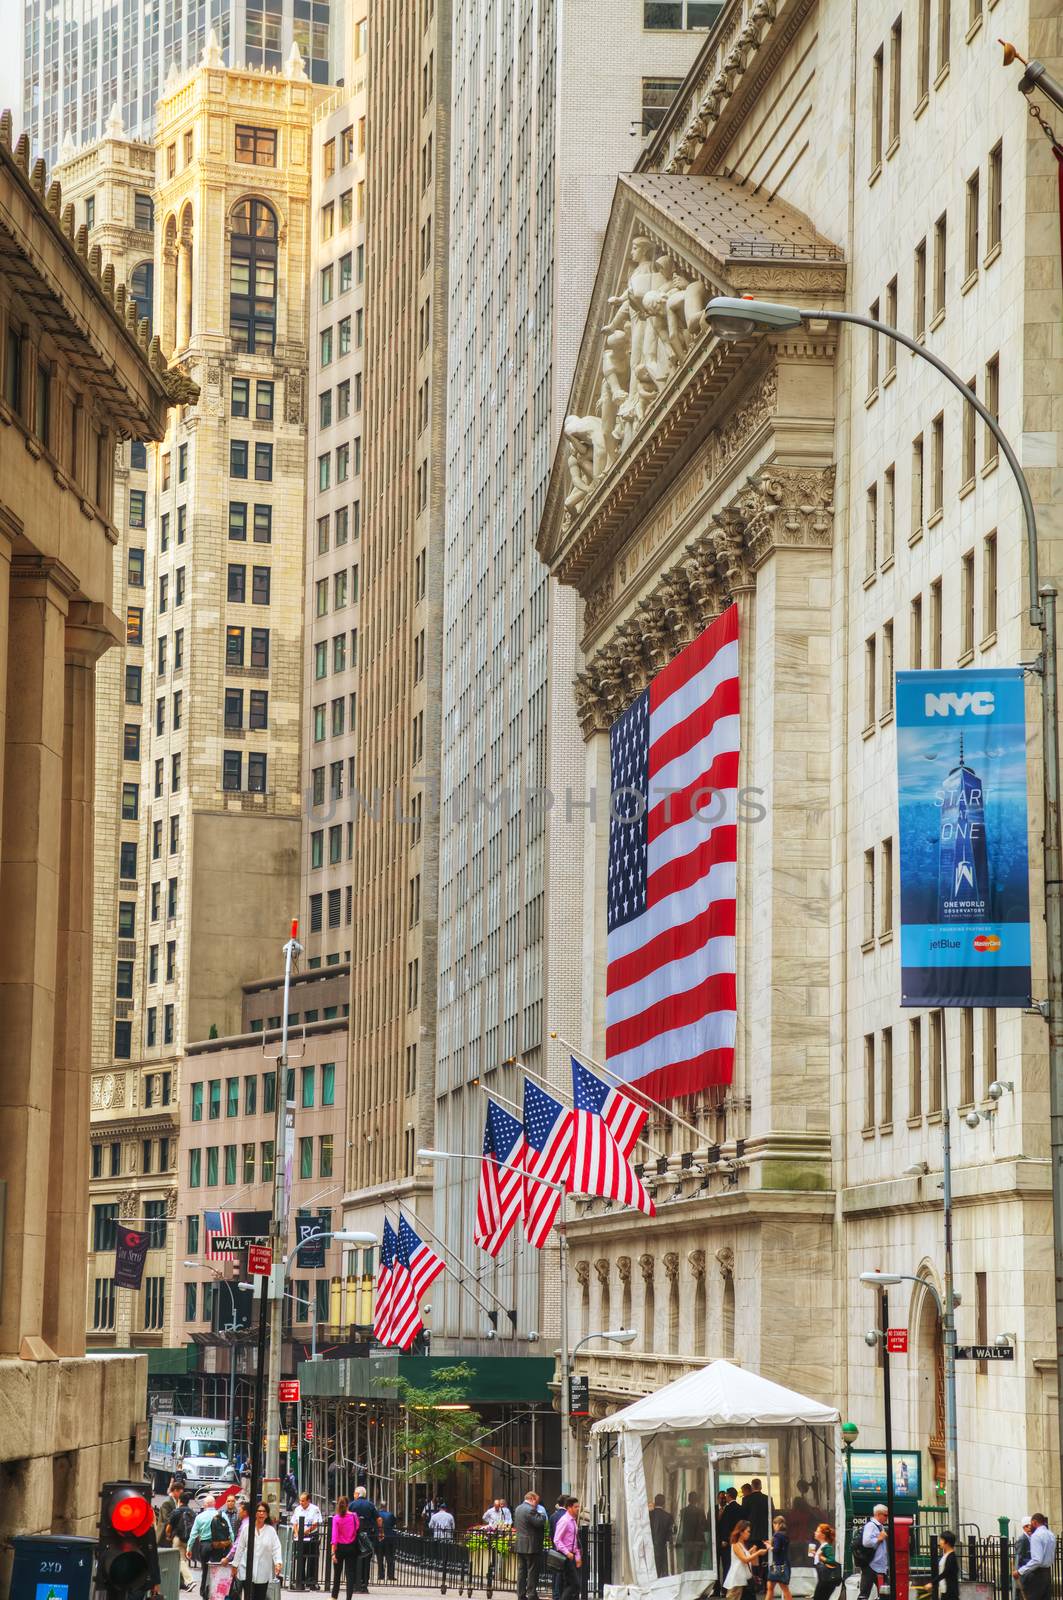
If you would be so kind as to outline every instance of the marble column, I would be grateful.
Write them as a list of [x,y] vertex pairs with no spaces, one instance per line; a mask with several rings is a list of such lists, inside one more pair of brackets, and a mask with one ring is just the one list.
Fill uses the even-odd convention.
[[185,351],[190,341],[191,333],[192,270],[191,247],[188,242],[183,240],[178,244],[177,264],[176,325],[175,352]]
[[95,674],[98,658],[121,639],[118,618],[103,604],[75,600],[70,607],[65,630],[65,679],[61,830],[51,1136],[52,1175],[48,1187],[46,1254],[49,1269],[45,1284],[43,1333],[47,1344],[61,1356],[84,1354],[91,1061],[93,859],[95,749]]
[[7,657],[8,683],[3,795],[3,836],[0,851],[0,1029],[0,1176],[6,1184],[3,1267],[0,1282],[0,1354],[47,1360],[55,1354],[43,1337],[44,1285],[51,1265],[45,1253],[50,1184],[58,1175],[52,1151],[52,1093],[63,790],[65,624],[69,602],[78,581],[59,561],[18,555],[12,560]]

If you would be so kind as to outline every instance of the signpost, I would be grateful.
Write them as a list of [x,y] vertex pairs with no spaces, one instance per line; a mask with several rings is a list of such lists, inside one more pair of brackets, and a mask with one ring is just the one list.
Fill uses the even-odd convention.
[[886,1348],[889,1353],[897,1353],[906,1354],[908,1350],[908,1331],[904,1328],[888,1328],[887,1333]]
[[248,1247],[248,1272],[254,1276],[268,1276],[272,1269],[272,1251],[270,1245],[253,1244]]
[[979,1361],[1012,1361],[1014,1357],[1014,1347],[1010,1345],[1005,1346],[995,1345],[979,1345],[957,1346],[955,1353],[957,1359],[967,1359]]
[[281,1379],[278,1384],[278,1399],[281,1404],[297,1404],[300,1399],[300,1383],[298,1379]]

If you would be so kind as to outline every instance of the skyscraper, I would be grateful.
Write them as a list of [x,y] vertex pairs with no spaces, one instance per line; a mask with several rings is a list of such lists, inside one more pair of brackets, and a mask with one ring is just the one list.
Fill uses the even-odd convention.
[[17,0],[21,7],[22,127],[30,136],[32,152],[51,163],[68,137],[78,146],[97,139],[116,104],[129,135],[149,140],[153,134],[156,105],[172,72],[181,73],[196,66],[213,30],[226,63],[280,71],[295,43],[315,84],[330,80],[330,51],[342,45],[344,6],[325,0],[249,0],[244,4],[229,0],[107,0]]
[[[626,0],[611,12],[607,49],[599,14],[574,15],[562,35],[560,7],[492,2],[462,14],[453,41],[454,122],[451,145],[448,434],[443,636],[437,1142],[453,1151],[479,1151],[485,1103],[479,1083],[514,1096],[518,1079],[503,1063],[518,1056],[542,1074],[561,1069],[561,1053],[547,1054],[548,1029],[575,1030],[579,1015],[577,946],[582,875],[582,752],[568,687],[577,667],[578,614],[571,593],[549,588],[533,544],[581,327],[577,306],[593,275],[618,172],[634,165],[646,129],[686,72],[716,6]],[[448,1165],[440,1171],[436,1227],[448,1238],[470,1238],[476,1168]],[[500,1256],[500,1287],[518,1260],[512,1298],[520,1331],[545,1328],[533,1251]],[[470,1329],[470,1301],[446,1289],[446,1333]]]

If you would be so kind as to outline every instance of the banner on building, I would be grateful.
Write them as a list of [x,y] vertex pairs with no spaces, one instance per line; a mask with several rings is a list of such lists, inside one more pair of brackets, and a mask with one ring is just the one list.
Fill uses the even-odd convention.
[[322,1234],[327,1230],[329,1225],[325,1217],[306,1213],[299,1213],[296,1218],[297,1262],[300,1267],[307,1270],[323,1269],[325,1265],[325,1254],[326,1242],[323,1237],[315,1238],[304,1244],[310,1235]]
[[125,1287],[140,1291],[147,1247],[147,1232],[118,1226],[116,1240],[116,1258],[114,1279],[116,1287]]
[[[908,1007],[1026,1007],[1031,1003],[1025,698],[1023,672],[1017,668],[898,672],[896,698],[900,867],[901,1005]],[[865,914],[876,919],[867,936],[882,931],[876,902]],[[880,883],[879,895],[890,890]]]

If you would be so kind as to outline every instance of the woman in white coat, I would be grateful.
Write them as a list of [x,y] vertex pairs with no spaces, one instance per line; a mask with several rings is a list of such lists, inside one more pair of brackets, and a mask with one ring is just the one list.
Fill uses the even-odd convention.
[[250,1522],[244,1520],[235,1544],[226,1559],[226,1565],[235,1561],[245,1600],[266,1600],[270,1580],[281,1575],[283,1563],[282,1549],[278,1535],[270,1520],[268,1504],[260,1503],[255,1512],[255,1534],[251,1583],[247,1585],[247,1547]]

